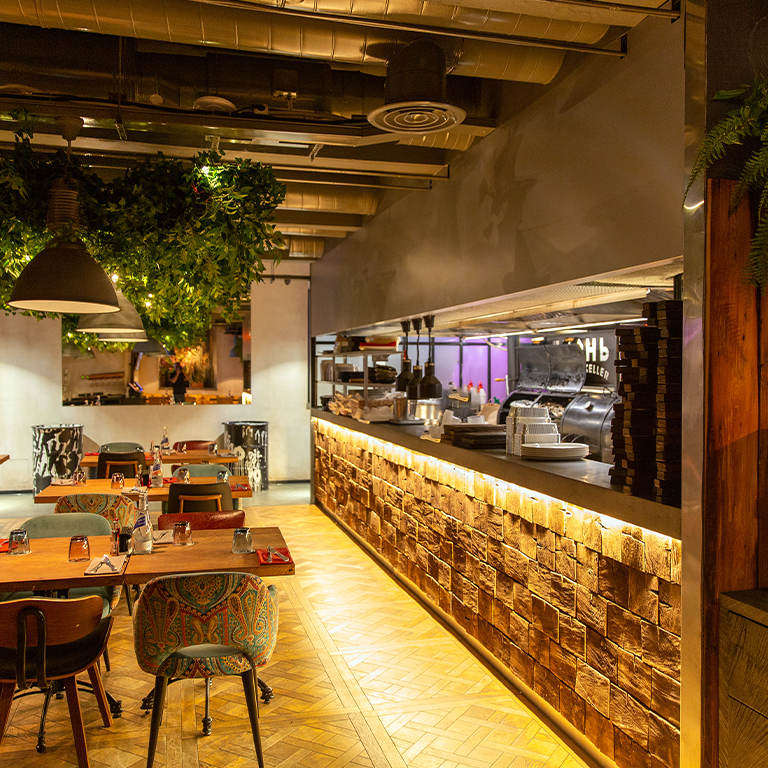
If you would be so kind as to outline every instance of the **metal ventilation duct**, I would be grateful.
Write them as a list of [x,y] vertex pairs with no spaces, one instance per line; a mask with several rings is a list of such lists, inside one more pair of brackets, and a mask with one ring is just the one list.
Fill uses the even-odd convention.
[[443,132],[463,122],[466,117],[465,110],[446,102],[446,66],[445,55],[440,47],[429,39],[415,41],[393,55],[388,64],[385,85],[385,105],[368,114],[368,121],[376,127],[393,133],[420,134]]
[[[414,34],[383,29],[357,28],[353,25],[311,18],[284,17],[270,12],[181,0],[166,0],[161,4],[151,0],[127,0],[117,3],[106,0],[52,0],[43,4],[37,0],[19,0],[14,4],[0,3],[0,21],[11,23],[179,43],[318,59],[356,66],[374,74],[385,74],[385,61],[392,54],[414,40]],[[443,42],[452,75],[545,84],[550,82],[559,71],[565,54],[564,50],[527,47],[463,38],[446,38]]]

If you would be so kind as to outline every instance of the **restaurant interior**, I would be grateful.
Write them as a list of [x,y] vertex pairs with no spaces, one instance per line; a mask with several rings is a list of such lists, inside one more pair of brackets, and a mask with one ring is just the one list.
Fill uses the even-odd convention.
[[311,0],[50,0],[0,4],[0,595],[0,762],[52,766],[273,766],[405,768],[701,767],[768,762],[768,683],[763,656],[768,638],[768,491],[762,299],[767,279],[768,16],[762,0],[431,0]]

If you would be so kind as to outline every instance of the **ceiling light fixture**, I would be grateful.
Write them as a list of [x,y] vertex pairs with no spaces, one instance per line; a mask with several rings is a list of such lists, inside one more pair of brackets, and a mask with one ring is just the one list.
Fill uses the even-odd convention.
[[[119,306],[114,287],[109,277],[80,241],[65,242],[57,237],[30,261],[15,282],[8,304],[17,309],[56,313],[72,313],[77,314],[118,312]],[[76,227],[79,223],[79,206],[77,189],[70,182],[68,175],[72,139],[76,138],[84,122],[79,118],[62,119],[62,134],[67,143],[67,163],[64,177],[53,182],[49,194],[47,227],[55,232],[68,224]]]
[[103,342],[113,343],[120,342],[131,343],[140,342],[144,342],[148,340],[147,334],[143,332],[139,334],[122,332],[116,332],[114,333],[102,333],[98,334],[98,339]]
[[85,333],[107,333],[111,334],[118,333],[136,336],[144,333],[144,327],[138,312],[130,301],[118,289],[117,294],[119,305],[119,312],[87,315],[80,318],[77,327],[77,331]]

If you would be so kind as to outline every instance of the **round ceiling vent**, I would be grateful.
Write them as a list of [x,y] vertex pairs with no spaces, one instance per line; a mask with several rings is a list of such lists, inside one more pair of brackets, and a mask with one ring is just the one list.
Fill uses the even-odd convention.
[[215,112],[221,112],[228,113],[236,111],[236,107],[234,103],[222,97],[208,95],[197,98],[193,104],[193,109]]
[[368,121],[376,127],[386,131],[398,133],[421,134],[445,131],[456,125],[462,123],[466,116],[466,112],[460,108],[450,104],[430,101],[411,101],[384,105],[368,114]]
[[385,105],[374,110],[368,114],[368,121],[377,128],[390,132],[408,134],[424,134],[445,131],[462,122],[466,117],[466,111],[447,102],[446,87],[446,60],[443,50],[432,41],[424,39],[412,42],[392,55],[387,64],[387,76],[385,82]]

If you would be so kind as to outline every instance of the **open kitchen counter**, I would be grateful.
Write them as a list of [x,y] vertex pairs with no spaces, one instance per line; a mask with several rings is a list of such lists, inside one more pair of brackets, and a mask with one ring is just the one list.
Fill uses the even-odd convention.
[[498,450],[468,450],[441,443],[420,439],[424,426],[400,426],[386,422],[366,423],[318,409],[312,409],[312,417],[451,464],[458,467],[480,473],[562,501],[674,539],[681,539],[681,509],[623,493],[610,483],[608,471],[611,465],[586,459],[558,462],[533,461],[519,458]]

